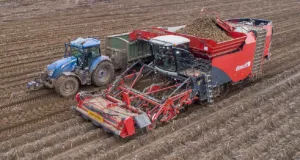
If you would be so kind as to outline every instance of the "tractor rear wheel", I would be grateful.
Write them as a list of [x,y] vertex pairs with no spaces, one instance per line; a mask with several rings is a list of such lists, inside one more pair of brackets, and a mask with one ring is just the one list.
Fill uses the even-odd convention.
[[77,77],[71,76],[62,76],[56,81],[55,85],[55,89],[58,94],[64,97],[66,97],[76,94],[76,91],[77,93],[79,87],[79,83],[77,79],[75,78]]
[[107,84],[111,82],[114,77],[114,74],[115,72],[113,64],[109,61],[103,61],[102,63],[101,61],[93,72],[92,75],[92,81],[93,85],[98,86],[102,86]]

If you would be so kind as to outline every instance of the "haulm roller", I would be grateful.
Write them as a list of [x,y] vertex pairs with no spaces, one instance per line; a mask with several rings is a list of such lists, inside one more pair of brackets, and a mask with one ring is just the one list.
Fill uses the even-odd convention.
[[[146,45],[147,43],[152,56],[148,58],[153,60],[150,64],[146,64],[139,60],[131,66],[124,72],[106,89],[100,92],[79,92],[76,96],[78,104],[72,108],[79,112],[85,118],[90,120],[96,125],[123,138],[134,135],[139,129],[150,131],[154,129],[157,125],[168,122],[177,117],[179,113],[196,101],[200,102],[205,101],[210,103],[214,101],[214,98],[220,96],[225,92],[228,85],[235,85],[261,76],[263,72],[263,61],[270,58],[269,52],[272,34],[272,21],[245,18],[239,19],[222,20],[218,18],[213,20],[198,20],[193,23],[204,22],[208,25],[198,25],[201,26],[208,26],[217,25],[211,29],[219,29],[218,33],[222,34],[221,38],[217,40],[216,34],[192,34],[191,31],[197,30],[191,25],[175,27],[163,27],[153,28],[149,30],[137,30],[130,33],[129,38],[130,43],[141,44]],[[195,37],[200,35],[204,37]]]

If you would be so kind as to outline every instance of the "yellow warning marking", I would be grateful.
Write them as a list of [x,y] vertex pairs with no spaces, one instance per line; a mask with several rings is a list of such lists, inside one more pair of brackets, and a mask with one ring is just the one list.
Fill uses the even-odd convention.
[[103,123],[104,122],[103,117],[94,112],[88,110],[88,115],[89,115],[99,121]]

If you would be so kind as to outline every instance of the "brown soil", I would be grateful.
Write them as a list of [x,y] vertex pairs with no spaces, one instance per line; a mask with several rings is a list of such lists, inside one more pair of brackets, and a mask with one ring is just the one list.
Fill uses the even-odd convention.
[[218,42],[227,41],[232,39],[231,37],[227,35],[225,31],[223,30],[217,25],[215,17],[212,17],[205,14],[206,15],[203,15],[198,18],[191,23],[186,25],[185,27],[180,29],[177,31],[175,32],[180,33],[194,36],[196,37],[200,37],[206,39],[210,39],[214,40]]
[[[251,1],[243,0],[220,0],[205,0],[201,1],[193,0],[168,0],[162,1],[144,0],[142,4],[139,0],[113,0],[109,2],[88,0],[70,0],[66,3],[61,0],[6,0],[0,3],[0,76],[0,159],[129,159],[295,159],[300,157],[299,126],[299,116],[300,103],[299,98],[300,42],[300,8],[298,0],[278,0],[272,1],[255,0]],[[207,7],[220,13],[224,18],[253,17],[272,20],[274,27],[274,33],[271,51],[272,55],[271,61],[266,62],[264,68],[265,74],[263,78],[239,88],[234,88],[227,96],[208,106],[191,106],[189,110],[170,123],[158,128],[151,133],[139,135],[132,139],[120,140],[96,127],[71,111],[69,107],[76,104],[73,98],[61,98],[52,90],[43,89],[35,92],[26,92],[26,83],[30,80],[49,63],[63,56],[63,44],[69,37],[73,38],[77,37],[96,36],[101,38],[103,46],[105,45],[104,37],[108,35],[128,32],[134,29],[141,29],[158,26],[174,26],[186,24],[193,21],[203,7]],[[97,90],[92,86],[79,88],[83,90]]]

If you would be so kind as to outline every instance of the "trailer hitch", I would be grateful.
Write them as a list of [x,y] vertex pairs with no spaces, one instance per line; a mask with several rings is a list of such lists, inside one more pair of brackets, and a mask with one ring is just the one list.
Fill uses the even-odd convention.
[[36,78],[33,80],[27,83],[27,89],[30,90],[37,90],[45,86],[45,85],[49,87],[47,88],[52,88],[52,85],[47,83],[46,80],[48,76],[46,71],[43,71],[43,72],[39,74],[38,78]]
[[36,81],[31,81],[27,83],[27,89],[30,90],[37,90],[43,87],[45,85]]

